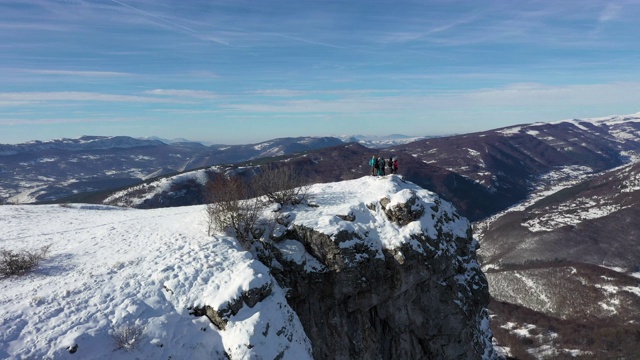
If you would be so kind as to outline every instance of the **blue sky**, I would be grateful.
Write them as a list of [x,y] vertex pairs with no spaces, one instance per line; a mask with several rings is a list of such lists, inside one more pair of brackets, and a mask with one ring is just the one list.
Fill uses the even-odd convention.
[[227,144],[250,143],[284,136],[357,134],[384,135],[395,133],[419,136],[472,132],[515,124],[640,112],[640,1],[571,0],[547,1],[474,0],[470,1],[340,0],[255,1],[235,0],[1,0],[0,5],[0,144],[86,135],[114,135],[176,137]]

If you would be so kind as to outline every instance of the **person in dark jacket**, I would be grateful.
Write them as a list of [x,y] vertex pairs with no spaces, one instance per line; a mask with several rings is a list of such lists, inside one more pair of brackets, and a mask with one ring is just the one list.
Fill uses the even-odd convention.
[[385,174],[385,161],[382,157],[378,157],[378,162],[377,160],[378,166],[378,175],[380,176],[384,176]]

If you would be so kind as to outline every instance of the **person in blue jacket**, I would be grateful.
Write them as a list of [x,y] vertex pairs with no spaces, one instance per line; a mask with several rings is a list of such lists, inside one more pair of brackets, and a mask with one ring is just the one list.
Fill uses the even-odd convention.
[[376,176],[377,174],[377,160],[375,155],[373,155],[369,162],[369,164],[371,167],[371,174],[372,176]]

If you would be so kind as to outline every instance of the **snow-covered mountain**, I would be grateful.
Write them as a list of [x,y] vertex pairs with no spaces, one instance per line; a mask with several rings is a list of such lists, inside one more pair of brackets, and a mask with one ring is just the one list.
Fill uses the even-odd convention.
[[75,151],[82,150],[105,150],[153,146],[159,145],[163,142],[156,140],[140,140],[125,136],[84,136],[77,139],[64,138],[47,141],[32,141],[24,144],[8,145],[0,144],[0,156],[33,153],[43,153],[48,151],[63,150]]
[[270,358],[287,359],[336,358],[367,359],[373,356],[413,358],[494,358],[487,312],[488,287],[475,259],[476,244],[470,237],[469,222],[436,195],[395,177],[381,178],[366,177],[350,181],[310,186],[305,203],[295,206],[270,206],[261,216],[271,228],[260,241],[262,263],[254,253],[241,249],[235,238],[221,233],[208,237],[204,206],[143,210],[96,205],[1,205],[0,216],[3,221],[2,249],[17,251],[51,245],[47,256],[37,269],[22,276],[0,277],[0,357],[10,359],[41,358],[70,359],[171,359]]
[[427,136],[415,137],[399,134],[394,134],[386,136],[376,136],[354,135],[348,135],[336,136],[346,143],[355,142],[372,149],[384,149],[393,146],[405,144],[427,138]]
[[[540,123],[516,126],[476,133],[443,138],[426,139],[390,149],[407,152],[424,163],[443,168],[476,182],[480,186],[467,196],[468,205],[455,203],[464,215],[474,220],[479,220],[503,210],[525,199],[538,187],[541,180],[570,167],[573,171],[571,176],[595,173],[621,166],[640,153],[640,115],[629,115],[590,120],[570,120],[554,123]],[[418,184],[429,188],[427,184]]]
[[158,140],[143,140],[122,136],[115,137],[93,136],[86,136],[79,139],[61,139],[43,142],[39,141],[15,145],[0,145],[0,203],[25,203],[48,202],[78,194],[116,189],[133,185],[152,178],[206,166],[233,163],[267,157],[279,156],[343,144],[339,139],[314,137],[284,138],[248,145],[213,146],[209,147],[194,142],[185,142],[166,144]]
[[[636,115],[583,120],[568,120],[552,124],[580,134],[590,134],[594,137],[588,142],[580,142],[580,146],[596,148],[618,155],[621,165],[614,167],[592,167],[585,162],[556,167],[547,172],[530,178],[528,198],[474,225],[474,232],[481,244],[480,255],[492,290],[494,318],[492,322],[499,340],[521,349],[520,353],[533,354],[538,358],[556,358],[562,354],[588,358],[623,357],[638,353],[640,347],[623,340],[640,331],[640,311],[640,254],[637,241],[640,231],[637,221],[640,215],[640,165],[637,148],[640,117]],[[540,132],[539,124],[503,130],[512,137],[524,132],[553,142],[548,133]],[[602,148],[607,141],[616,146]]]

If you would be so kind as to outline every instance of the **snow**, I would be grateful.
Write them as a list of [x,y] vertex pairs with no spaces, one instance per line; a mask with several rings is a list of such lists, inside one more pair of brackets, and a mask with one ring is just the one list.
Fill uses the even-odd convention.
[[[259,157],[270,157],[281,156],[285,154],[285,153],[284,149],[280,146],[279,146],[271,148],[267,148],[267,150],[262,152]],[[262,147],[258,150],[261,150],[265,147]]]
[[[184,173],[168,178],[162,178],[153,182],[140,184],[122,191],[116,192],[103,201],[106,204],[124,206],[135,206],[141,204],[146,200],[152,198],[156,195],[164,192],[168,192],[174,184],[191,180],[194,180],[204,185],[208,180],[207,169],[202,169]],[[138,197],[127,195],[142,189],[152,189],[144,191],[144,196]],[[137,172],[134,176],[141,178],[147,177],[147,175]]]
[[508,136],[519,134],[522,129],[522,127],[520,126],[516,126],[514,127],[510,127],[495,131],[498,133]]
[[[44,245],[51,245],[47,258],[33,271],[22,276],[0,278],[0,358],[13,359],[212,359],[224,358],[225,351],[232,359],[311,359],[311,346],[297,315],[287,304],[286,293],[272,277],[267,267],[241,248],[233,237],[220,234],[208,237],[204,205],[146,210],[103,205],[68,204],[64,205],[0,205],[1,233],[0,249],[35,250]],[[311,185],[308,190],[309,199],[315,206],[282,207],[281,212],[294,223],[333,235],[345,230],[360,234],[362,241],[373,249],[392,248],[408,243],[421,250],[410,236],[422,231],[434,237],[440,232],[466,238],[469,222],[456,215],[453,206],[439,200],[436,195],[396,176],[370,177],[336,183]],[[245,303],[235,315],[228,315],[226,329],[219,329],[206,318],[192,315],[194,308],[209,307],[220,309],[239,300],[249,289],[271,288],[271,294],[251,308]],[[402,227],[388,221],[380,204],[383,197],[389,198],[389,207],[412,200],[414,209],[424,209],[424,216]],[[289,239],[277,245],[284,254],[310,271],[324,271],[321,263],[307,255],[301,243]],[[115,336],[128,326],[143,332],[130,349],[116,349]],[[455,244],[442,241],[440,252],[456,250]],[[335,215],[352,214],[358,220],[350,222]],[[433,220],[441,218],[453,219],[442,224]],[[197,172],[183,175],[198,178]],[[77,345],[76,354],[69,352]]]
[[257,144],[253,146],[254,149],[260,151],[272,145],[274,143],[269,141],[267,142],[265,142]]
[[293,240],[286,240],[282,242],[274,244],[286,258],[300,265],[305,264],[305,270],[309,272],[316,271],[314,272],[324,271],[326,267],[315,258],[306,252],[303,244],[297,241]]
[[[283,291],[276,286],[266,267],[241,250],[233,238],[206,236],[202,206],[147,210],[124,209],[115,207],[73,204],[65,207],[56,205],[0,207],[3,231],[0,245],[3,249],[32,250],[51,243],[47,259],[34,271],[20,277],[0,278],[0,359],[133,359],[140,358],[151,359],[186,358],[198,359],[223,358],[224,349],[234,358],[255,358],[256,353],[271,359],[286,350],[284,359],[310,359],[310,345],[296,315],[287,304]],[[274,289],[269,297],[252,308],[245,305],[230,321],[226,330],[220,331],[205,317],[189,315],[189,307],[203,305],[216,306],[232,300],[242,291],[271,282]],[[137,346],[129,351],[115,349],[113,335],[125,326],[135,326],[143,330],[143,337]],[[67,349],[77,344],[77,353],[71,355]]]
[[[465,237],[470,223],[464,218],[452,216],[456,209],[450,203],[440,202],[435,194],[403,180],[397,174],[385,177],[368,177],[335,183],[313,185],[309,190],[308,194],[312,202],[323,205],[316,208],[297,209],[291,216],[297,224],[309,227],[326,234],[336,234],[342,230],[357,234],[368,247],[376,250],[382,258],[382,248],[393,249],[408,241],[417,251],[422,251],[418,242],[411,239],[412,235],[424,232],[432,238],[437,238],[437,229],[457,237]],[[425,213],[420,219],[404,226],[390,223],[379,204],[373,212],[366,206],[378,203],[384,196],[390,199],[387,209],[406,202],[413,197],[418,199],[412,207],[425,209]],[[455,220],[441,225],[436,224],[436,220],[446,213]],[[342,219],[335,215],[348,215],[353,214],[357,221],[351,222]],[[341,246],[352,246],[354,243],[346,243]]]
[[[524,211],[529,207],[541,199],[559,191],[577,184],[595,175],[592,168],[584,166],[566,166],[564,167],[558,167],[548,173],[542,175],[534,182],[537,186],[532,188],[532,192],[527,199],[508,208],[503,211],[484,220],[474,223],[474,236],[480,241],[484,238],[484,230],[489,228],[491,224],[501,217],[511,212]],[[548,227],[542,225],[540,219],[534,219],[527,224],[531,232],[550,231]],[[485,266],[484,270],[487,270]]]
[[544,209],[544,212],[534,211],[532,213],[535,217],[521,224],[532,232],[552,231],[563,226],[575,226],[585,221],[605,217],[615,212],[627,208],[617,204],[607,204],[606,199],[599,199],[595,198],[580,198]]
[[[7,201],[8,204],[21,204],[32,203],[36,201],[40,191],[48,186],[44,185],[34,184],[37,186],[32,188],[26,189],[17,194],[14,195],[8,198]],[[22,183],[21,186],[26,187]]]
[[620,289],[631,293],[637,296],[640,296],[640,286],[633,287],[631,286],[625,286]]
[[465,150],[467,150],[471,156],[476,156],[476,157],[481,155],[480,152],[477,151],[469,148],[465,148]]

